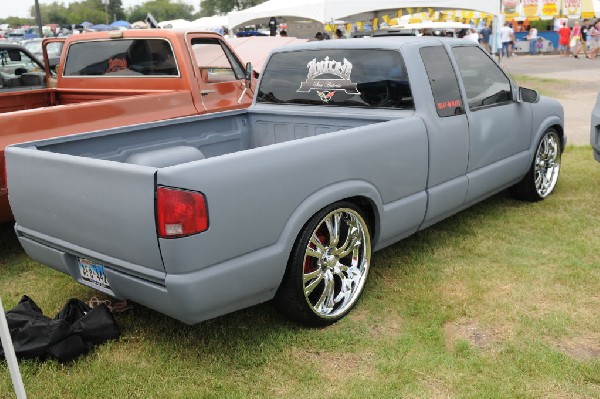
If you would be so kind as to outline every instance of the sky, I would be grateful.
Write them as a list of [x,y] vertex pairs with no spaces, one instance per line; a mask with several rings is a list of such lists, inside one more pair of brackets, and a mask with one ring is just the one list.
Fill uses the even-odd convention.
[[[30,18],[29,11],[34,4],[34,0],[0,0],[0,18],[4,18],[14,16],[26,18]],[[122,0],[123,8],[126,9],[130,7],[144,3],[147,0]],[[39,0],[39,4],[50,4],[56,2],[66,5],[71,2],[75,2],[77,0]],[[180,0],[184,3],[190,4],[194,6],[196,11],[198,11],[199,0]]]

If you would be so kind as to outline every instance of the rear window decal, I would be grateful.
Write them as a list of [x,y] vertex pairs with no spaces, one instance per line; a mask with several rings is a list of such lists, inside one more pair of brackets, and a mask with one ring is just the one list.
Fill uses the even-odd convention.
[[108,67],[105,73],[111,73],[120,71],[128,68],[127,61],[126,59],[122,58],[111,58],[113,59],[108,59]]
[[323,102],[327,103],[332,99],[336,92],[334,91],[317,91],[318,96],[320,97]]
[[[306,80],[300,84],[297,92],[308,92],[315,90],[322,101],[328,103],[338,91],[343,91],[349,94],[360,94],[357,88],[357,84],[352,82],[350,78],[353,65],[345,57],[342,62],[336,61],[326,56],[323,60],[319,61],[314,57],[307,65],[308,71]],[[333,75],[339,78],[322,78],[326,75]]]

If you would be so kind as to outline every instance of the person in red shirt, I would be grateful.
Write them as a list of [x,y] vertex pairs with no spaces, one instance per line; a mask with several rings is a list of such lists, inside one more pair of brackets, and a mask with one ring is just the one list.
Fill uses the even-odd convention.
[[565,57],[569,57],[569,45],[571,33],[570,28],[566,26],[566,22],[562,22],[562,27],[558,30],[559,40],[559,51],[560,55]]

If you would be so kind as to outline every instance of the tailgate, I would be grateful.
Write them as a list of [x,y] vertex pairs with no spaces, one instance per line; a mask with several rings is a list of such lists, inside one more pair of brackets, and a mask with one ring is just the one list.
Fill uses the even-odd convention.
[[92,256],[101,260],[109,261],[114,265],[133,274],[156,274],[146,268],[165,273],[158,246],[155,222],[154,199],[154,184],[155,168],[37,150],[33,147],[8,147],[5,152],[9,191],[9,200],[19,229],[33,237],[76,254]]

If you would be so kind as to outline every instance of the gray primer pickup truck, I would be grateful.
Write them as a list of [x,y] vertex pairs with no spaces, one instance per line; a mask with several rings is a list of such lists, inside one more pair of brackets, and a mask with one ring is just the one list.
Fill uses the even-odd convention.
[[29,256],[113,297],[130,299],[187,323],[195,323],[271,299],[287,316],[309,325],[328,325],[347,315],[362,293],[371,264],[370,254],[506,188],[519,198],[535,201],[550,195],[557,182],[564,145],[563,110],[558,102],[515,85],[482,48],[466,40],[425,37],[389,37],[307,43],[278,49],[270,55],[251,108],[130,126],[8,146],[6,153],[10,204],[15,214],[17,235]]

